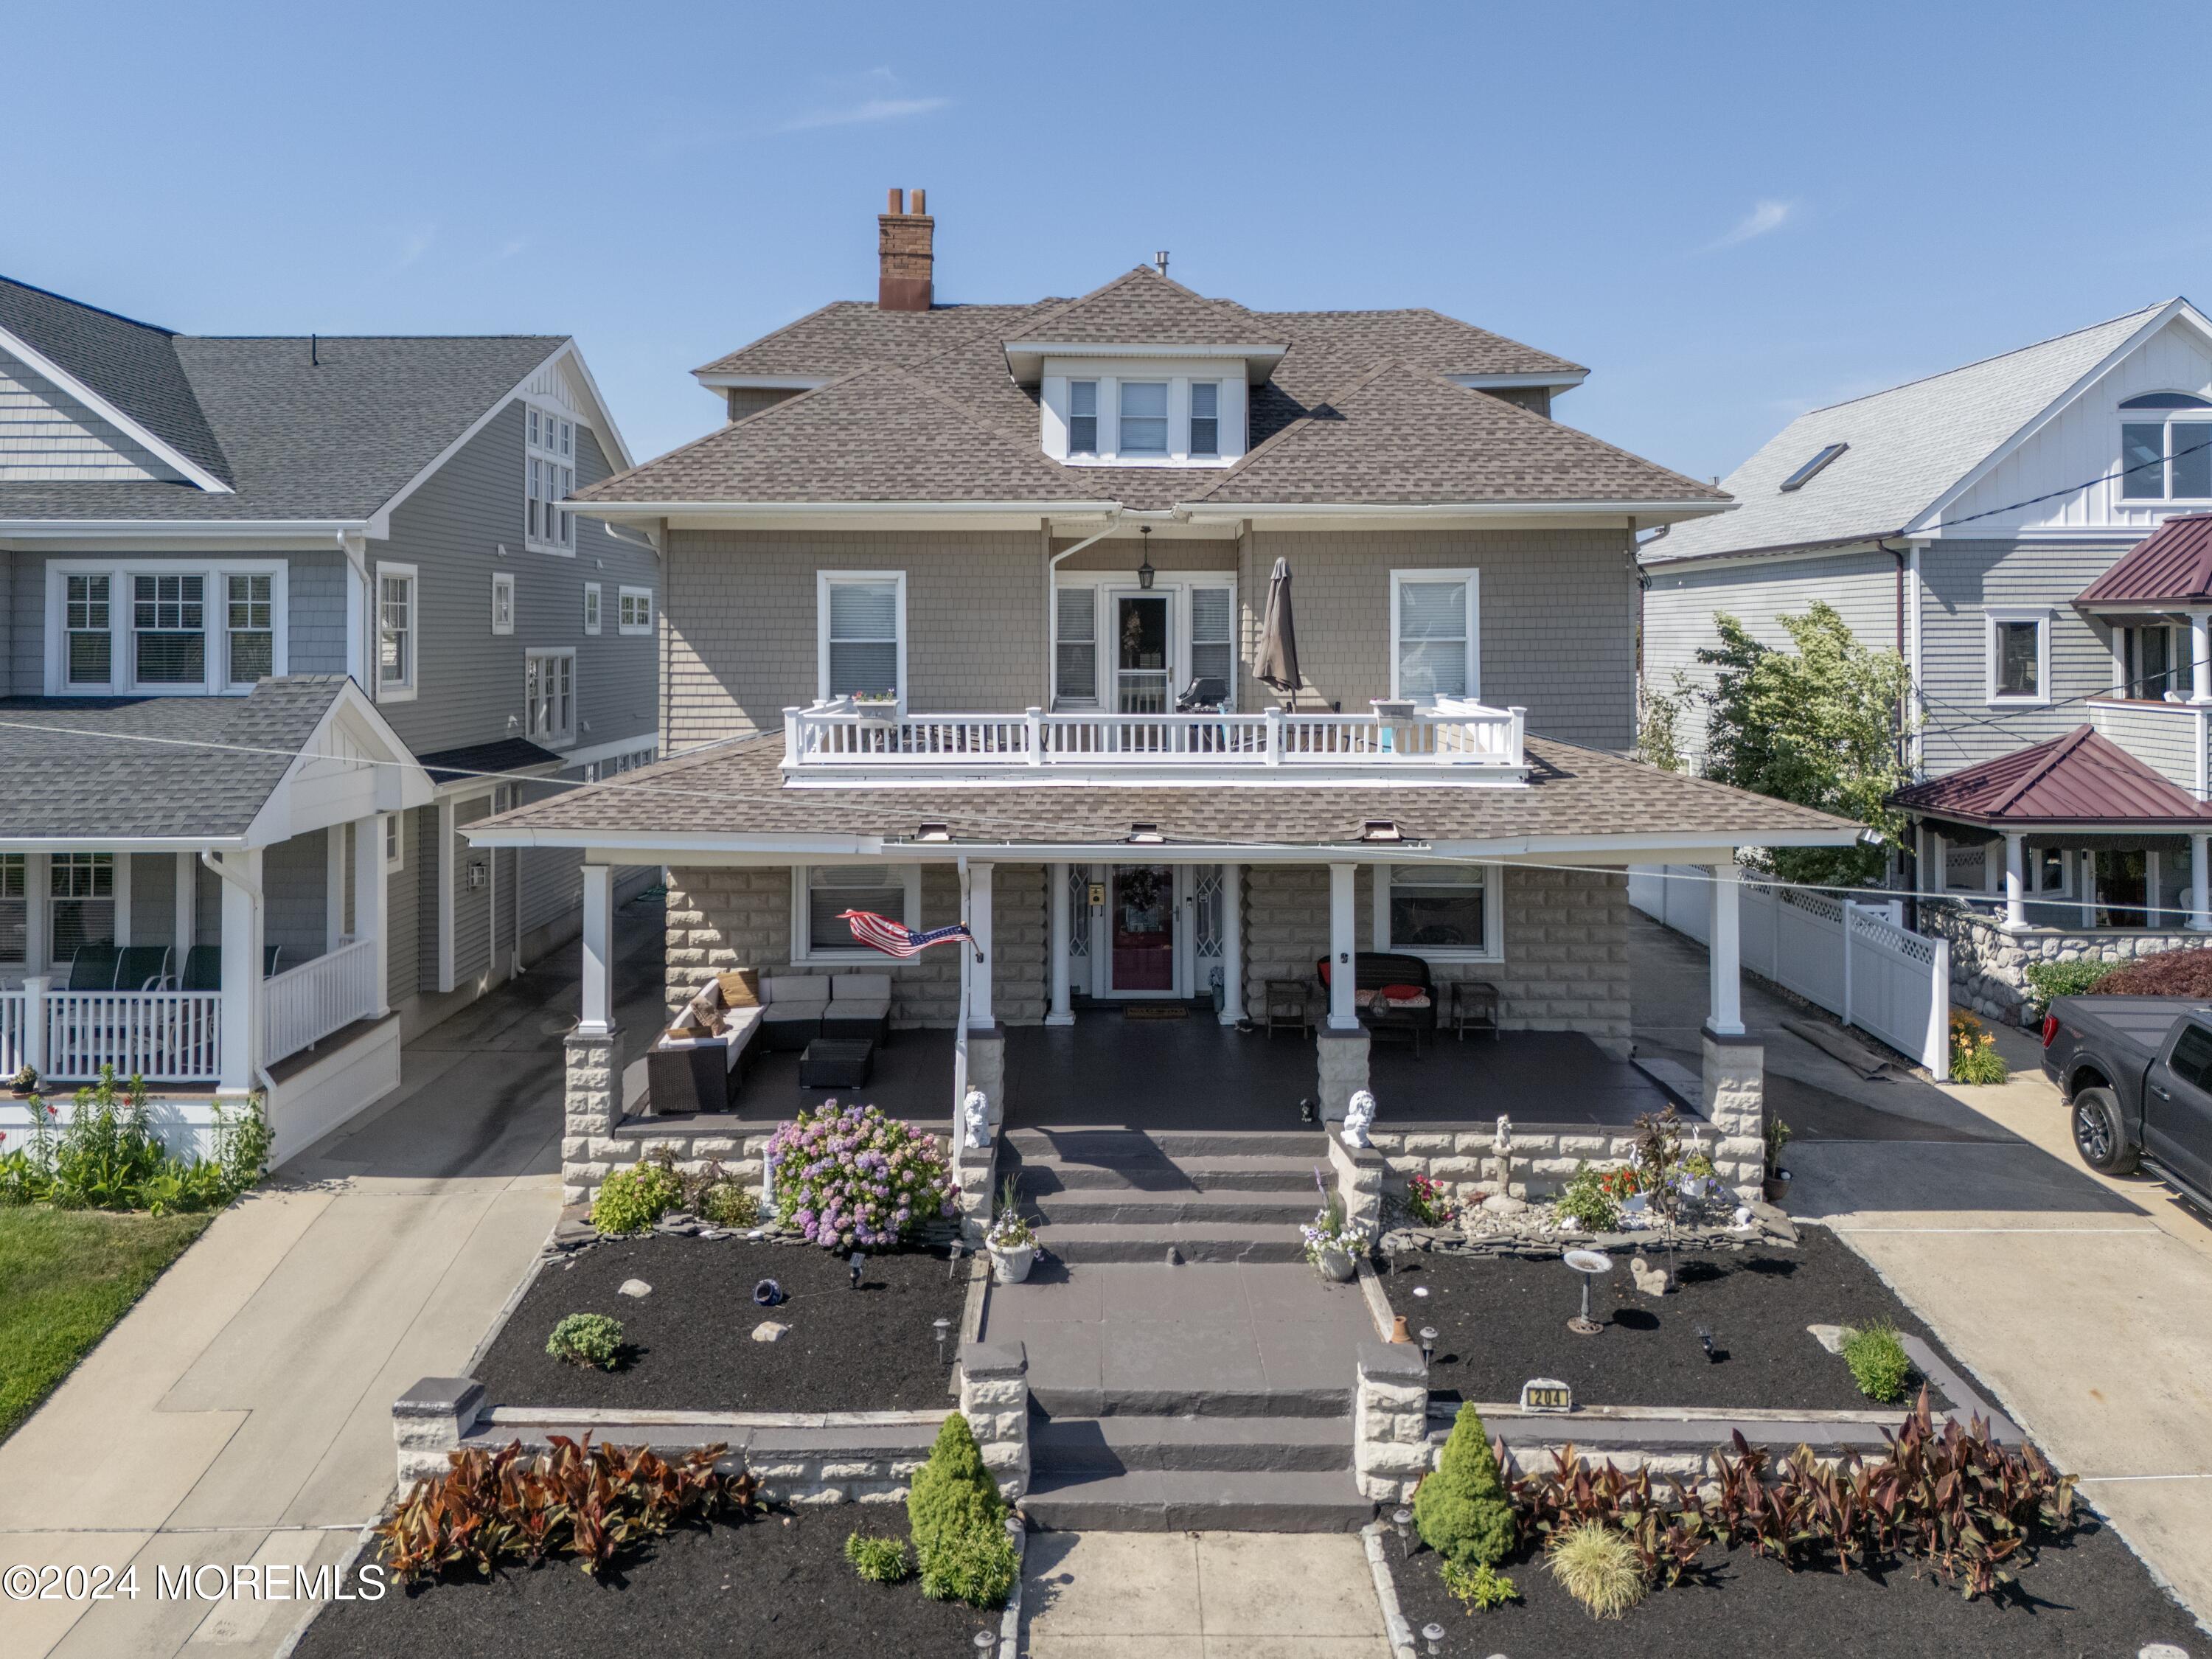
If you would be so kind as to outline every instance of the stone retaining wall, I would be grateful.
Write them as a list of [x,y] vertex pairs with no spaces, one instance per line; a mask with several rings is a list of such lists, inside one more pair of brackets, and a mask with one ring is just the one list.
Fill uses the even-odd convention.
[[2071,930],[2040,927],[2009,933],[1996,920],[1960,905],[1926,900],[1920,908],[1920,931],[1949,940],[1954,1002],[1984,1018],[2023,1025],[2030,1024],[2035,994],[2026,975],[2036,963],[2085,961],[2122,963],[2177,949],[2202,949],[2212,943],[2212,935],[2185,930]]

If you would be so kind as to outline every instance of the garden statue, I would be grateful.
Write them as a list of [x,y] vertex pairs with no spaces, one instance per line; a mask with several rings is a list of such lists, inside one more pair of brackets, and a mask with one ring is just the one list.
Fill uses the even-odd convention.
[[1497,1119],[1492,1144],[1493,1156],[1492,1176],[1497,1194],[1503,1194],[1509,1193],[1511,1156],[1511,1134],[1510,1115],[1501,1113]]
[[963,1100],[963,1113],[965,1127],[964,1146],[979,1150],[989,1145],[990,1134],[988,1100],[982,1090],[970,1088]]
[[1364,1089],[1355,1091],[1350,1097],[1343,1123],[1342,1135],[1345,1146],[1356,1149],[1366,1149],[1371,1145],[1369,1132],[1376,1114],[1376,1103],[1372,1092]]

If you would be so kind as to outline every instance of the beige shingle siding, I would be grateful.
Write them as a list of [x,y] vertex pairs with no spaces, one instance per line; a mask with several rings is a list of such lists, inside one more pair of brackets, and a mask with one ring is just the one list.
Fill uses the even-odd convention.
[[15,356],[0,352],[0,482],[111,482],[173,478],[179,475],[159,461],[146,448]]
[[[1644,684],[1654,693],[1672,693],[1680,672],[1697,692],[1709,690],[1716,679],[1714,668],[1698,660],[1698,651],[1717,645],[1717,614],[1726,613],[1744,623],[1757,641],[1779,648],[1791,646],[1781,617],[1802,615],[1818,599],[1836,607],[1862,643],[1874,649],[1894,648],[1896,641],[1896,561],[1886,553],[1861,550],[1724,566],[1652,567],[1643,601]],[[1683,752],[1694,763],[1702,760],[1705,744],[1706,705],[1693,696],[1680,722],[1679,738]]]
[[[1922,739],[1924,773],[1933,777],[2065,733],[2089,720],[2084,698],[2112,690],[2111,629],[2075,611],[2069,601],[2134,544],[2129,538],[2106,544],[1937,542],[1922,550],[1921,684],[1926,722]],[[2051,704],[2033,708],[1991,708],[1986,702],[1987,665],[1985,617],[1989,608],[2046,607],[2051,614]]]

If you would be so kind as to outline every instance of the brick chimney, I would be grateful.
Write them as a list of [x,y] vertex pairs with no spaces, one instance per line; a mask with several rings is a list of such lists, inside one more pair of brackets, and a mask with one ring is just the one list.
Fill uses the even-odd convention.
[[889,191],[887,210],[879,216],[879,309],[888,311],[927,311],[933,304],[933,220],[926,212],[926,191],[917,188],[912,191],[912,212],[908,212],[904,191],[895,188]]

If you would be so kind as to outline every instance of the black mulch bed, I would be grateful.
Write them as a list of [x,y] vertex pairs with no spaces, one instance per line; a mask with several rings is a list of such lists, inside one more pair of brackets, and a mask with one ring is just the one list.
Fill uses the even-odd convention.
[[[544,1268],[504,1327],[477,1371],[495,1404],[654,1409],[811,1412],[945,1408],[971,1264],[965,1256],[953,1278],[945,1255],[911,1251],[867,1257],[860,1289],[852,1289],[847,1260],[814,1247],[653,1235],[632,1241],[606,1241]],[[612,1373],[562,1364],[544,1352],[549,1333],[563,1316],[581,1312],[607,1314],[623,1322],[627,1363]],[[751,1291],[762,1278],[775,1278],[788,1298],[773,1310],[756,1307]],[[790,1328],[779,1341],[754,1341],[755,1327],[769,1320]],[[643,1298],[617,1295],[617,1286],[636,1278],[653,1287]],[[941,1316],[951,1321],[941,1364],[932,1322]]]
[[[1636,1291],[1625,1250],[1592,1287],[1593,1315],[1606,1328],[1593,1336],[1571,1334],[1565,1321],[1579,1309],[1580,1279],[1559,1260],[1413,1254],[1400,1256],[1397,1273],[1380,1269],[1388,1299],[1416,1334],[1426,1324],[1439,1333],[1430,1377],[1431,1392],[1449,1400],[1513,1401],[1529,1378],[1554,1377],[1571,1384],[1577,1405],[1825,1410],[1869,1410],[1841,1356],[1830,1354],[1806,1328],[1814,1323],[1850,1326],[1883,1318],[1929,1342],[1963,1378],[1966,1374],[1856,1253],[1825,1229],[1801,1225],[1796,1248],[1747,1247],[1743,1252],[1683,1253],[1678,1259],[1679,1290],[1659,1299]],[[1697,1332],[1710,1329],[1720,1362],[1708,1360]]]
[[313,1624],[295,1651],[300,1659],[416,1659],[426,1655],[471,1656],[472,1659],[602,1659],[631,1654],[774,1656],[949,1656],[969,1652],[974,1632],[997,1625],[998,1614],[924,1598],[915,1580],[884,1587],[862,1582],[842,1558],[843,1540],[855,1528],[904,1534],[904,1513],[886,1518],[843,1506],[831,1510],[677,1533],[653,1544],[615,1576],[598,1583],[568,1559],[509,1571],[489,1580],[441,1581],[412,1592],[392,1587],[380,1601],[333,1602]]
[[1755,1655],[1768,1659],[2075,1659],[2083,1656],[2131,1656],[2150,1642],[2170,1643],[2197,1659],[2212,1656],[2212,1643],[2116,1535],[2092,1521],[2064,1541],[2044,1544],[2008,1590],[1969,1602],[1923,1565],[1893,1565],[1879,1578],[1803,1568],[1796,1573],[1741,1547],[1728,1553],[1710,1546],[1704,1558],[1711,1582],[1656,1590],[1616,1620],[1595,1620],[1552,1579],[1540,1558],[1507,1565],[1521,1600],[1487,1612],[1470,1613],[1443,1588],[1436,1555],[1418,1548],[1409,1562],[1388,1546],[1401,1610],[1417,1632],[1431,1621],[1445,1629],[1444,1654],[1542,1655],[1545,1659],[1652,1659],[1653,1655]]

